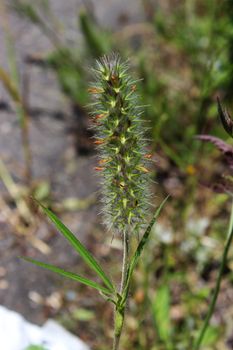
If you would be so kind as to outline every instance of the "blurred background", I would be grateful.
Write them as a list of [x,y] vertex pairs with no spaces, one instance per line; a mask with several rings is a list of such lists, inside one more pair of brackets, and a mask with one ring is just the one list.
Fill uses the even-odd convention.
[[[131,74],[140,81],[137,88],[144,106],[144,118],[149,126],[150,152],[153,156],[151,171],[154,184],[151,189],[153,194],[152,205],[158,205],[167,194],[171,195],[135,274],[121,348],[143,350],[190,349],[191,340],[202,324],[209,302],[209,298],[216,279],[225,240],[230,209],[229,190],[219,190],[218,184],[224,181],[232,182],[231,173],[220,153],[213,145],[201,142],[195,136],[199,134],[212,134],[231,144],[231,139],[223,129],[218,116],[216,100],[217,95],[229,112],[233,110],[233,0],[127,0],[36,0],[1,0],[0,9],[0,304],[20,313],[33,323],[41,324],[48,318],[54,318],[94,349],[103,350],[110,348],[112,333],[112,309],[93,291],[18,260],[18,255],[25,255],[85,274],[90,273],[65,241],[38,211],[30,199],[31,195],[52,209],[104,265],[116,281],[120,278],[121,240],[116,236],[111,244],[112,235],[102,225],[100,210],[100,180],[94,171],[97,161],[88,114],[88,87],[92,78],[91,68],[98,57],[113,51],[119,52],[122,57],[130,60]],[[233,250],[231,249],[217,306],[203,343],[203,349],[233,350]]]

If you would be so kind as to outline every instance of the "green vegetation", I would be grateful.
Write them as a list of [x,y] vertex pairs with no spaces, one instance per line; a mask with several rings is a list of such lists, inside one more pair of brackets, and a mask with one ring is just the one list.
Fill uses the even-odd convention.
[[[40,28],[42,34],[46,35],[52,45],[52,51],[40,57],[29,57],[30,64],[41,64],[46,69],[51,69],[56,76],[60,89],[69,100],[79,128],[86,131],[88,118],[87,105],[90,101],[90,92],[94,93],[96,105],[92,106],[95,125],[91,131],[97,132],[96,144],[101,152],[100,163],[95,167],[104,177],[105,208],[103,215],[112,231],[106,235],[101,232],[107,250],[109,237],[112,233],[114,254],[105,255],[99,262],[53,212],[62,216],[65,205],[55,205],[49,195],[51,191],[47,182],[42,184],[42,190],[32,186],[30,146],[27,133],[28,115],[20,88],[20,79],[12,52],[11,57],[12,63],[9,72],[0,67],[0,78],[11,99],[15,103],[22,134],[22,146],[25,153],[26,192],[19,196],[20,183],[16,185],[0,159],[0,175],[24,222],[20,227],[20,232],[32,227],[35,208],[24,199],[31,195],[40,201],[40,207],[80,256],[80,275],[69,271],[69,265],[63,269],[29,258],[24,259],[85,285],[78,290],[85,301],[88,286],[100,291],[107,313],[103,312],[103,304],[98,300],[97,305],[89,308],[85,304],[66,306],[57,312],[57,317],[69,328],[79,334],[84,324],[88,340],[94,349],[109,350],[114,335],[110,326],[113,306],[115,314],[115,350],[121,334],[121,348],[143,350],[229,350],[232,345],[231,327],[227,322],[231,312],[229,302],[224,309],[224,297],[228,290],[232,292],[233,271],[232,262],[232,221],[226,236],[227,219],[231,212],[229,197],[232,197],[232,120],[217,98],[232,111],[233,61],[233,8],[231,1],[197,0],[168,1],[166,6],[159,0],[156,6],[152,0],[142,0],[144,23],[121,24],[114,32],[102,27],[88,6],[77,15],[77,29],[83,38],[77,45],[66,40],[65,29],[53,13],[49,0],[30,1],[14,0],[9,6],[20,16]],[[89,89],[91,77],[90,69],[98,58],[106,54],[111,56],[111,52],[119,52],[122,59],[129,58],[132,71],[127,71],[126,76],[133,77],[118,87],[119,79],[105,79],[112,67],[100,61],[97,76],[97,82]],[[155,185],[151,187],[151,202],[156,208],[169,193],[170,197],[155,228],[152,221],[147,230],[141,230],[141,223],[145,224],[144,205],[148,198],[144,180],[147,175],[146,155]],[[140,116],[128,113],[141,104],[144,118],[148,128],[142,132],[150,140],[149,145],[138,145],[141,125],[131,126]],[[134,155],[123,151],[114,159],[114,153],[121,143],[118,133],[122,133]],[[117,94],[122,89],[128,103],[134,103],[127,111],[126,119],[118,109],[125,100],[118,99]],[[121,161],[126,171],[135,167],[135,183],[129,182],[124,173],[117,173]],[[118,231],[123,234],[124,257],[123,270],[119,265],[120,255],[117,246],[123,247]],[[135,230],[128,253],[129,235],[125,233],[126,220],[131,231]],[[92,315],[90,320],[79,319],[78,312],[79,308]],[[123,273],[120,291],[115,283]],[[90,271],[90,278],[83,277],[87,267]],[[41,252],[47,251],[45,246],[40,242]],[[118,127],[118,119],[123,121],[118,130],[111,130]],[[25,220],[25,205],[30,220]],[[144,244],[150,237],[150,242],[144,249]],[[112,116],[111,120],[105,118],[108,113]],[[91,295],[95,301],[95,290]],[[211,142],[205,145],[201,140]],[[100,316],[103,322],[98,322]]]

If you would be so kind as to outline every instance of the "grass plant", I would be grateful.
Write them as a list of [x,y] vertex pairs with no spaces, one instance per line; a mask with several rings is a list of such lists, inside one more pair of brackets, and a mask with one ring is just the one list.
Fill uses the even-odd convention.
[[[89,90],[95,97],[95,101],[92,106],[93,110],[93,119],[97,133],[95,142],[100,150],[99,166],[95,169],[103,172],[103,200],[104,204],[103,211],[106,225],[113,233],[121,236],[123,243],[122,277],[119,290],[94,257],[76,237],[59,219],[55,214],[38,202],[44,212],[85,262],[96,274],[103,283],[100,284],[87,278],[46,263],[40,262],[26,257],[22,259],[27,261],[98,290],[105,299],[113,304],[115,312],[114,321],[114,329],[113,350],[118,350],[123,326],[131,279],[136,266],[144,248],[150,236],[152,228],[166,200],[160,205],[148,226],[146,228],[148,200],[148,187],[149,181],[147,165],[151,157],[146,153],[145,142],[143,138],[143,127],[140,119],[141,107],[137,104],[136,83],[129,76],[127,64],[123,63],[118,55],[105,56],[105,57],[98,61],[95,70],[96,80]],[[143,228],[143,232],[135,251],[132,251],[131,242],[132,236],[139,235]]]
[[[53,14],[48,1],[31,2],[15,0],[16,10],[40,28],[53,45],[53,52],[44,57],[44,62],[56,72],[61,89],[69,98],[79,115],[88,116],[85,107],[90,92],[94,97],[92,117],[97,137],[95,141],[100,154],[99,163],[96,168],[103,180],[103,217],[108,229],[116,239],[122,238],[123,248],[122,282],[118,288],[96,260],[87,259],[85,247],[74,241],[70,232],[65,229],[60,220],[44,207],[41,208],[74,247],[87,265],[97,273],[97,281],[39,262],[34,263],[98,290],[103,297],[112,303],[115,314],[115,350],[118,345],[124,319],[127,337],[121,336],[122,348],[143,350],[148,349],[159,350],[210,349],[223,347],[224,332],[225,328],[209,324],[219,296],[223,272],[230,271],[226,276],[227,286],[231,286],[232,272],[230,250],[232,238],[229,234],[224,248],[222,235],[229,192],[215,196],[214,204],[209,190],[198,185],[207,174],[207,167],[211,176],[214,172],[217,154],[209,147],[205,148],[195,140],[194,135],[212,129],[217,136],[223,137],[223,131],[216,122],[215,95],[219,95],[230,103],[232,80],[232,7],[229,2],[184,0],[175,6],[173,1],[168,1],[166,8],[160,0],[157,7],[149,0],[143,1],[149,21],[141,25],[131,24],[119,27],[116,33],[112,34],[102,28],[90,13],[83,11],[77,19],[83,35],[83,46],[76,49],[64,40],[62,25]],[[145,151],[140,114],[140,99],[137,94],[142,96],[144,106],[143,117],[151,122],[151,126],[152,144],[161,158],[155,171],[160,185],[158,189],[163,194],[171,189],[168,184],[173,183],[174,194],[168,211],[171,224],[165,223],[163,229],[145,231],[147,199],[143,191],[148,179],[148,159],[152,156]],[[111,78],[108,82],[103,74],[113,69],[113,62],[117,63],[113,56],[95,66],[97,79],[88,90],[89,71],[84,64],[112,50],[113,44],[120,47],[122,55],[131,56],[134,69],[134,78],[125,81],[121,87],[131,108],[126,114],[116,111],[122,102],[117,96],[119,79]],[[151,244],[147,246],[147,255],[139,262],[136,274],[132,273],[137,262],[142,241],[138,245],[130,238],[143,237],[143,232],[151,238]],[[205,306],[211,291],[212,274],[221,260],[221,267],[207,312]],[[9,94],[15,99],[15,83],[10,74],[3,70],[2,76],[7,76]],[[132,174],[136,181],[129,182],[125,170],[121,172],[121,161],[124,168],[138,169]],[[136,149],[139,153],[126,152],[124,148],[117,154],[123,140],[131,149]],[[130,286],[130,313],[125,317]],[[100,349],[105,350],[103,338],[98,340]],[[129,111],[133,112],[135,106],[138,113],[127,116]],[[224,129],[229,126],[229,119],[225,119]],[[141,197],[143,201],[133,198],[132,194]],[[132,81],[142,77],[140,84]],[[229,159],[227,152],[222,151],[225,158]],[[124,122],[118,125],[119,115]],[[200,315],[206,314],[203,324]],[[126,67],[120,63],[123,72]]]
[[[113,350],[119,349],[120,340],[123,327],[130,286],[134,270],[149,238],[154,224],[166,200],[160,205],[148,226],[144,229],[147,220],[149,173],[147,164],[151,157],[146,151],[146,144],[144,140],[144,132],[141,119],[141,108],[138,104],[138,97],[136,93],[136,82],[130,78],[127,64],[122,62],[119,56],[112,54],[99,60],[94,71],[96,79],[93,85],[89,88],[89,92],[94,95],[94,101],[92,105],[92,117],[96,134],[95,144],[98,146],[100,158],[96,171],[102,172],[102,190],[103,212],[104,221],[109,231],[121,237],[123,248],[122,276],[119,289],[94,257],[77,238],[59,219],[54,213],[38,202],[43,211],[76,251],[90,269],[94,271],[101,283],[95,281],[64,269],[26,257],[22,258],[40,267],[45,268],[62,276],[76,281],[99,291],[103,298],[114,305],[114,329]],[[171,338],[171,329],[169,312],[170,296],[168,287],[164,283],[157,291],[156,298],[153,304],[153,312],[161,341],[166,345],[166,349],[173,349]],[[195,350],[199,350],[207,330],[212,315],[214,311],[228,254],[233,237],[233,214],[231,214],[229,229],[213,296],[209,306],[205,321],[192,347]],[[136,235],[141,237],[135,250],[133,250],[132,238]],[[223,125],[231,130],[229,116]],[[227,115],[222,112],[222,108],[219,104],[221,118]],[[140,235],[143,229],[144,233]]]

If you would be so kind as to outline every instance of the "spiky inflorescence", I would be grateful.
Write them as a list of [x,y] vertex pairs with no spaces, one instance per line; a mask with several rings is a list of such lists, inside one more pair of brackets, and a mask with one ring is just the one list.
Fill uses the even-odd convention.
[[129,225],[134,231],[138,231],[143,224],[145,219],[145,214],[148,207],[148,174],[147,163],[151,156],[146,153],[146,143],[144,137],[144,130],[140,116],[142,112],[142,108],[138,105],[138,96],[136,92],[136,85],[129,75],[127,63],[123,63],[118,55],[114,55],[109,56],[105,56],[97,62],[95,71],[96,81],[88,91],[94,95],[93,111],[93,122],[96,133],[96,138],[95,143],[98,147],[100,156],[99,165],[95,170],[102,171],[103,177],[103,200],[104,206],[103,211],[107,226],[118,232],[124,232]]

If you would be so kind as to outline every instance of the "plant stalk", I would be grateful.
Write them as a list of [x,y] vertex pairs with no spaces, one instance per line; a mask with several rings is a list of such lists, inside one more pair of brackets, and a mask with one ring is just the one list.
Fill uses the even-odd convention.
[[[114,322],[115,322],[114,327],[114,331],[113,350],[118,350],[121,335],[124,321],[125,307],[127,298],[122,306],[121,303],[116,305],[115,309]],[[122,273],[120,291],[120,295],[122,296],[124,290],[126,285],[127,275],[128,264],[129,254],[129,248],[128,235],[126,231],[125,231],[123,235],[123,256],[122,269]]]
[[29,82],[28,75],[24,73],[23,78],[23,86],[24,86],[22,98],[21,109],[21,133],[23,149],[24,153],[25,163],[25,178],[29,187],[31,187],[32,177],[32,154],[30,144],[29,125],[30,121],[29,106],[29,100],[28,102],[29,94]]
[[129,250],[128,239],[128,235],[125,231],[124,233],[123,240],[123,254],[122,271],[121,286],[120,290],[120,294],[122,294],[124,289],[127,275],[128,262]]
[[207,329],[209,325],[209,322],[213,314],[217,300],[219,293],[221,285],[223,274],[227,260],[228,253],[233,239],[233,203],[232,201],[231,213],[228,232],[224,250],[221,262],[220,268],[213,295],[209,308],[205,321],[201,330],[194,345],[194,346],[193,350],[199,350],[205,334]]

